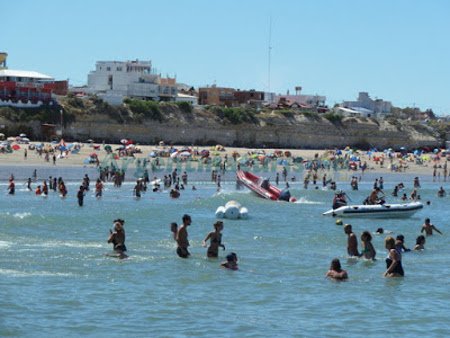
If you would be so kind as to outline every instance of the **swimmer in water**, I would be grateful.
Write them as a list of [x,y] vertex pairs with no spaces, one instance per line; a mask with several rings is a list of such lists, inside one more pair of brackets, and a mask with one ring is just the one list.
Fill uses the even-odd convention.
[[221,267],[223,267],[232,270],[238,270],[238,266],[237,261],[238,263],[238,258],[236,254],[233,252],[226,256],[226,261],[222,263],[221,262]]
[[388,256],[386,259],[386,265],[387,269],[383,276],[388,277],[404,277],[404,271],[402,266],[401,257],[401,253],[396,249],[395,244],[395,239],[389,235],[385,240],[385,247],[388,251]]
[[169,194],[171,198],[175,199],[180,197],[180,192],[176,189],[171,189],[170,193]]
[[436,228],[433,224],[430,223],[430,219],[426,217],[425,222],[422,226],[421,233],[425,232],[426,235],[429,236],[433,235],[433,230],[434,230],[440,234],[442,235],[442,232]]
[[362,250],[362,256],[366,259],[375,260],[376,252],[373,245],[371,241],[372,239],[370,232],[366,231],[364,231],[361,236]]
[[96,198],[100,198],[102,196],[103,188],[103,181],[102,183],[101,179],[97,179],[95,187],[95,196]]
[[407,252],[412,251],[404,245],[404,236],[402,234],[398,234],[400,235],[397,235],[395,244],[398,251],[402,253],[403,252]]
[[344,231],[347,236],[348,236],[347,243],[347,252],[349,256],[355,257],[359,257],[361,256],[358,250],[358,247],[356,235],[352,232],[352,227],[349,223],[344,226]]
[[84,198],[85,192],[85,187],[82,185],[80,185],[79,190],[77,193],[77,197],[79,206],[82,207],[83,205]]
[[133,190],[133,193],[136,198],[140,198],[141,197],[141,193],[143,189],[142,185],[140,180],[138,180],[137,179],[136,184]]
[[170,226],[171,228],[170,227],[172,234],[173,232],[173,238],[176,242],[176,237],[178,229],[178,226],[176,222],[172,222]]
[[189,244],[188,236],[187,227],[190,226],[192,221],[190,216],[187,214],[185,214],[182,219],[183,223],[177,230],[176,239],[178,245],[177,249],[177,253],[179,257],[183,258],[187,258],[191,255],[190,254],[188,250]]
[[15,188],[14,177],[12,174],[10,180],[9,178],[8,194],[13,195],[15,194]]
[[374,234],[378,235],[386,233],[387,234],[393,233],[391,232],[393,231],[383,229],[382,227],[378,228],[374,233]]
[[340,259],[336,258],[332,260],[330,267],[327,273],[326,272],[326,277],[328,277],[337,280],[343,280],[348,279],[348,275],[347,271],[342,269],[341,266]]
[[424,245],[426,241],[425,236],[421,235],[416,238],[416,244],[413,250],[425,250]]
[[107,242],[113,244],[113,249],[115,253],[117,253],[119,258],[125,258],[128,256],[124,253],[128,250],[127,249],[125,245],[125,231],[123,227],[125,222],[125,221],[121,219],[118,219],[114,221],[114,231],[110,230],[110,235]]
[[207,257],[212,258],[216,258],[218,257],[218,253],[219,247],[222,247],[224,251],[225,250],[225,246],[221,243],[222,239],[222,235],[221,232],[223,229],[223,222],[221,221],[217,221],[214,225],[215,230],[209,233],[208,234],[202,242],[202,246],[206,247],[206,243],[209,239],[210,241],[210,245],[207,250]]

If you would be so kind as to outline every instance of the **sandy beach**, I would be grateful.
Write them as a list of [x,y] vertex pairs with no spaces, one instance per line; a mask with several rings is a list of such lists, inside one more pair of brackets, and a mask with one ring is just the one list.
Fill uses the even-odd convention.
[[[320,159],[325,159],[329,158],[330,150],[292,149],[267,149],[261,150],[249,148],[243,148],[227,147],[222,151],[215,151],[214,147],[195,147],[190,147],[199,152],[203,150],[209,150],[212,156],[219,156],[223,159],[227,155],[229,163],[233,163],[232,154],[237,153],[241,156],[251,156],[251,154],[260,151],[269,154],[279,151],[291,153],[290,158],[301,157],[305,160],[314,160],[316,153]],[[20,149],[16,150],[11,153],[0,153],[0,165],[33,167],[34,166],[54,166],[51,154],[48,163],[44,155],[39,156],[37,151],[28,149],[30,144],[20,144]],[[102,144],[97,144],[81,143],[81,147],[79,153],[70,153],[65,157],[56,159],[56,166],[61,167],[96,167],[95,163],[86,164],[86,160],[93,153],[97,154],[100,164],[107,154]],[[383,174],[392,173],[390,162],[383,153],[374,153],[370,156],[364,151],[356,151],[351,154],[360,158],[361,163],[367,162],[367,172]],[[395,157],[391,163],[398,167],[402,161],[402,169],[394,172],[400,173],[415,174],[419,176],[432,175],[434,162],[431,159],[420,164],[415,163],[412,159],[403,161]],[[136,145],[141,151],[134,154],[135,159],[150,159],[149,154],[157,149],[169,149],[169,146],[149,145]],[[200,157],[193,157],[177,163],[183,167],[189,166],[194,169],[198,166]],[[162,158],[162,163],[174,163],[169,157]],[[373,159],[377,157],[386,157],[383,164]],[[119,144],[111,144],[113,151],[122,146]],[[292,164],[292,160],[283,155],[281,158],[287,160],[287,163]],[[443,165],[445,158],[443,158],[436,164]],[[175,146],[172,148],[182,149],[186,146]],[[362,173],[360,169],[354,171],[355,174]],[[130,161],[130,167],[134,166],[134,161]],[[438,169],[439,173],[443,174],[443,169]],[[281,169],[282,165],[278,164],[277,169]],[[27,155],[25,159],[25,149],[27,149]],[[254,163],[258,164],[257,159]],[[298,167],[302,165],[297,163]],[[55,154],[59,154],[58,150]]]

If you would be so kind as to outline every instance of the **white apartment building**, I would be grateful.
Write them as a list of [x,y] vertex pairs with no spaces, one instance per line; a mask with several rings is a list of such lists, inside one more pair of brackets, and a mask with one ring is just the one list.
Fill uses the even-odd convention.
[[372,112],[376,116],[381,116],[390,113],[392,106],[391,102],[379,99],[372,100],[367,92],[360,92],[358,96],[357,101],[344,101],[341,106],[356,110],[359,108],[363,108]]
[[151,61],[142,61],[137,60],[133,61],[98,61],[96,64],[96,69],[88,74],[87,92],[96,94],[110,104],[117,105],[122,103],[125,97],[139,98],[158,101],[159,100],[174,101],[177,95],[177,89],[175,83],[175,79],[169,78],[162,78],[158,75],[152,72],[152,68]]

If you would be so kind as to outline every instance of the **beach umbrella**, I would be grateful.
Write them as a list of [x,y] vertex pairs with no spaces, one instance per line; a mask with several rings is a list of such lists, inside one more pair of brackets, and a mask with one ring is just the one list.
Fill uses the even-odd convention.
[[153,150],[149,155],[149,157],[153,157],[153,158],[157,156],[157,155]]
[[122,139],[121,138],[120,143],[125,144],[129,143],[128,142],[128,140],[126,139]]
[[19,134],[19,137],[26,137],[27,135],[23,133]]
[[126,149],[131,149],[135,148],[135,145],[133,144],[128,144],[126,147]]
[[178,156],[189,157],[191,156],[191,153],[187,151],[184,151],[178,154],[180,155]]
[[111,145],[105,145],[104,148],[105,151],[110,152],[112,151],[112,149]]
[[175,152],[172,152],[171,156],[170,154],[170,158],[172,158],[172,159],[177,157],[178,156],[178,152],[176,150]]
[[16,150],[16,151],[20,149],[20,146],[18,144],[14,144],[11,148],[14,150]]
[[86,142],[91,143],[95,142],[94,141],[93,139],[89,139],[87,140],[86,141]]
[[97,158],[98,155],[95,153],[91,153],[89,156],[92,158]]

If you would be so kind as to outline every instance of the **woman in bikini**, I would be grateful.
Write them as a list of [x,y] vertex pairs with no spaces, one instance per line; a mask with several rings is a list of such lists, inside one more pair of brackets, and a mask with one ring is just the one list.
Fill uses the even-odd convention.
[[207,257],[212,258],[216,258],[218,257],[218,253],[219,247],[222,247],[224,251],[225,250],[225,246],[221,243],[222,239],[222,235],[221,232],[223,229],[223,222],[221,221],[217,221],[214,225],[215,230],[209,233],[208,234],[202,242],[203,246],[206,247],[206,243],[209,239],[210,241],[210,245],[207,250]]
[[366,259],[375,260],[376,252],[371,242],[372,238],[370,232],[366,231],[364,231],[361,236],[362,248],[362,256]]

